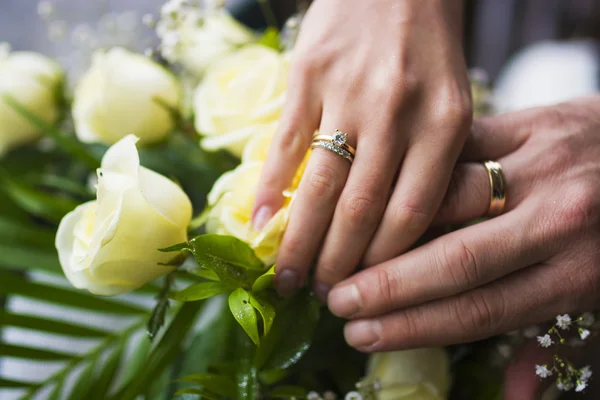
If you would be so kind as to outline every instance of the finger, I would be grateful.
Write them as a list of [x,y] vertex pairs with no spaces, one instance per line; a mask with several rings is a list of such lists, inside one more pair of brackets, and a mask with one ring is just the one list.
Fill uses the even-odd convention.
[[327,298],[327,294],[332,286],[348,276],[356,269],[382,217],[396,172],[400,163],[401,153],[400,137],[396,135],[391,136],[397,141],[382,146],[381,135],[383,131],[370,135],[365,132],[361,132],[362,139],[358,144],[355,159],[348,179],[336,208],[332,224],[329,229],[317,263],[315,279],[315,291],[324,302]]
[[346,318],[355,318],[380,315],[393,310],[457,294],[492,281],[519,269],[548,258],[552,251],[552,246],[540,246],[531,228],[536,226],[535,215],[528,207],[524,208],[443,236],[385,263],[364,270],[337,285],[331,292],[328,299],[329,308],[335,315]]
[[[464,223],[487,215],[491,199],[491,186],[489,175],[482,162],[457,164],[452,176],[448,190],[434,220],[435,224]],[[504,158],[496,159],[501,165],[505,179],[506,189],[506,201],[504,209],[504,214],[517,207],[530,192],[530,182],[523,182],[521,177],[519,163],[514,162],[515,158],[521,156],[517,154],[512,154]]]
[[539,115],[540,109],[531,109],[499,115],[478,118],[473,121],[470,135],[467,138],[460,157],[460,161],[472,161],[495,160],[515,151],[524,144],[531,134],[532,121]]
[[[276,285],[277,289],[282,296],[287,296],[304,283],[308,270],[314,262],[332,218],[338,200],[346,181],[350,168],[350,163],[342,157],[327,149],[315,148],[311,155],[297,192],[291,212],[290,219],[284,235],[277,259]],[[323,115],[323,121],[320,132],[333,133],[336,122],[331,116],[338,115],[342,113],[332,113]]]
[[312,136],[320,124],[321,105],[317,96],[313,95],[312,86],[307,75],[296,69],[292,69],[286,102],[276,133],[271,144],[259,182],[252,214],[252,218],[254,229],[261,230],[282,205],[284,200],[283,193],[289,186],[310,145]]
[[363,319],[349,322],[345,328],[345,337],[348,344],[362,351],[387,351],[421,347],[442,346],[479,340],[528,325],[539,323],[551,319],[557,314],[571,311],[564,299],[569,298],[569,288],[564,286],[564,273],[556,273],[552,265],[538,264],[489,284],[455,296],[434,301],[415,307],[398,311],[373,319]]
[[388,260],[400,254],[411,246],[425,231],[431,223],[446,192],[459,150],[454,150],[455,145],[446,139],[446,143],[420,142],[409,148],[405,159],[401,166],[400,175],[388,204],[381,223],[364,258],[364,263],[368,266]]
[[485,216],[488,210],[491,198],[490,183],[486,169],[482,163],[464,163],[462,164],[457,164],[453,172],[449,187],[436,216],[433,222],[437,224],[461,223]]

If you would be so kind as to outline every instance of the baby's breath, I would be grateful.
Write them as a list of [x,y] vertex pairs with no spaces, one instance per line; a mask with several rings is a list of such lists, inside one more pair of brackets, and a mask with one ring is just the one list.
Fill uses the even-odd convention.
[[570,315],[566,314],[562,315],[558,315],[556,318],[556,324],[560,329],[567,330],[570,328],[572,321]]
[[546,334],[542,336],[537,336],[537,340],[540,345],[541,346],[546,348],[551,346],[554,343],[551,338],[550,334]]

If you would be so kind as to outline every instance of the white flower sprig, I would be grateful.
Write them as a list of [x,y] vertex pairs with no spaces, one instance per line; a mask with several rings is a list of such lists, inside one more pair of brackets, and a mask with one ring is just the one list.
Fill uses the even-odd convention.
[[[582,368],[576,368],[567,360],[562,358],[555,352],[552,360],[552,364],[535,365],[535,371],[536,375],[543,379],[556,375],[557,377],[556,384],[558,389],[562,391],[569,391],[573,389],[577,392],[581,392],[587,388],[588,382],[592,375],[591,366],[586,366]],[[581,316],[573,320],[569,314],[559,315],[556,318],[556,323],[543,335],[537,337],[537,341],[541,347],[548,348],[554,345],[558,346],[566,343],[565,332],[569,330],[573,325],[577,325],[577,333],[581,341],[585,341],[591,334],[591,329],[594,323],[594,318],[592,313],[586,313]]]

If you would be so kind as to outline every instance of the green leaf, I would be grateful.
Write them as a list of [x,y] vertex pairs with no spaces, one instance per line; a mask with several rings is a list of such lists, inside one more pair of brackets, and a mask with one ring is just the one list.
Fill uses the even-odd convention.
[[[207,302],[205,314],[212,317],[204,319],[196,331],[182,363],[180,374],[182,376],[209,371],[209,367],[214,367],[219,364],[225,363],[230,360],[236,357],[235,347],[233,341],[235,332],[241,329],[229,311],[227,299],[222,297],[212,299]],[[220,372],[234,374],[236,370],[231,371],[218,371]]]
[[52,126],[48,124],[38,117],[19,102],[13,96],[5,94],[3,97],[4,102],[14,109],[18,113],[32,124],[40,129],[53,139],[59,147],[84,163],[91,169],[94,170],[100,167],[100,159],[90,152],[88,148],[72,136],[68,136]]
[[118,370],[123,353],[124,348],[123,343],[120,343],[109,351],[108,355],[104,361],[100,363],[97,363],[97,368],[96,375],[88,391],[90,398],[104,399],[108,393],[115,378]]
[[92,383],[93,373],[95,366],[97,360],[93,359],[88,362],[87,363],[80,372],[80,373],[77,379],[69,396],[69,400],[86,400],[88,397],[88,393],[90,386]]
[[259,372],[259,380],[266,385],[272,385],[284,379],[290,375],[290,370],[272,369],[274,370],[263,370]]
[[37,174],[35,175],[27,175],[27,180],[35,184],[46,188],[60,191],[89,200],[93,199],[95,196],[95,192],[92,192],[88,187],[68,178],[62,176],[50,174]]
[[203,268],[192,268],[194,269],[187,270],[188,273],[201,278],[212,281],[219,281],[219,277],[218,276],[214,271]]
[[252,290],[254,292],[256,292],[264,290],[268,288],[273,287],[273,282],[275,275],[276,266],[274,265],[265,273],[256,279],[257,280],[253,283]]
[[232,314],[237,321],[248,335],[253,342],[258,346],[260,341],[257,325],[257,316],[254,307],[251,305],[249,293],[242,288],[238,288],[229,295],[229,306]]
[[161,339],[156,345],[146,360],[144,366],[130,383],[119,391],[112,399],[119,400],[135,400],[139,394],[143,393],[153,380],[157,377],[173,362],[180,352],[183,341],[194,324],[197,315],[204,303],[190,302],[184,304],[173,319],[170,325]]
[[197,260],[200,265],[211,269],[203,263],[212,263],[214,258],[218,259],[228,264],[242,268],[262,272],[264,269],[264,265],[251,248],[244,242],[237,238],[230,236],[208,234],[195,237],[190,242]]
[[26,388],[30,387],[34,384],[33,383],[13,380],[10,379],[0,378],[0,388],[8,388],[12,389],[19,388]]
[[147,326],[147,333],[150,340],[154,338],[156,334],[164,324],[169,304],[168,295],[176,275],[172,273],[165,277],[163,287],[158,296],[158,301],[150,316]]
[[202,300],[225,293],[229,291],[228,287],[219,282],[199,282],[201,283],[194,284],[181,291],[170,294],[170,298],[174,300],[186,302]]
[[[33,246],[50,250],[45,256],[53,256],[56,265],[57,263],[57,258],[54,246],[55,230],[45,229],[44,227],[31,225],[27,223],[11,220],[8,216],[2,215],[0,218],[0,241],[2,248],[0,251],[0,255],[17,245],[19,246],[17,250],[28,252],[35,249],[28,247],[26,251],[24,246]],[[4,210],[0,204],[0,209]],[[14,246],[4,246],[6,245],[12,245]],[[40,258],[39,255],[35,257]]]
[[190,388],[185,388],[187,389],[182,389],[175,392],[175,395],[184,395],[189,394],[200,395],[201,400],[202,399],[211,400],[223,400],[220,397],[209,393],[209,392],[200,389]]
[[266,297],[259,294],[250,293],[249,296],[250,300],[250,304],[261,314],[263,322],[263,335],[267,335],[270,330],[276,315],[275,307],[271,303]]
[[61,221],[62,217],[79,205],[79,202],[66,198],[62,198],[55,195],[44,192],[20,182],[14,180],[4,170],[0,169],[0,181],[2,184],[0,188],[20,207],[33,215],[55,222]]
[[236,359],[235,360],[237,369],[236,374],[237,400],[254,400],[258,399],[258,370],[251,360],[256,356],[256,347],[254,344],[242,330],[237,328],[235,338]]
[[62,394],[63,392],[64,382],[64,378],[55,384],[55,385],[52,391],[49,395],[47,399],[48,400],[62,400],[63,398]]
[[102,337],[112,334],[109,332],[103,331],[97,328],[80,325],[71,322],[54,320],[32,315],[20,315],[5,311],[0,313],[0,320],[3,326],[10,326],[47,332],[62,335],[78,337]]
[[273,398],[280,398],[284,399],[297,398],[305,398],[308,392],[303,387],[286,385],[284,386],[279,386],[273,389],[269,392],[269,396]]
[[191,252],[192,250],[188,242],[183,242],[168,247],[166,248],[159,249],[159,251],[164,252],[186,251],[187,251]]
[[150,341],[144,334],[142,337],[132,340],[130,344],[133,346],[132,352],[124,364],[122,381],[123,383],[120,387],[126,386],[134,380],[138,374],[144,367],[152,346]]
[[63,274],[62,270],[57,257],[56,251],[43,250],[34,248],[28,248],[12,245],[12,246],[0,244],[0,266],[16,270],[24,270],[28,269],[35,270],[41,270],[56,274]]
[[233,397],[236,395],[235,386],[235,382],[230,377],[211,373],[201,373],[183,377],[179,380],[186,382],[193,383],[203,387],[204,389],[219,395],[229,397]]
[[278,312],[270,332],[263,338],[262,343],[258,350],[255,360],[255,365],[260,368],[271,369],[286,369],[297,363],[310,347],[315,329],[320,315],[320,304],[314,295],[305,290],[293,296]]
[[262,37],[260,38],[259,43],[265,46],[273,49],[280,52],[281,46],[279,30],[274,27],[268,27],[265,31]]
[[13,344],[3,343],[0,349],[0,354],[1,356],[44,361],[55,361],[75,359],[79,358],[78,354],[73,354],[61,352],[42,349],[30,348]]
[[139,306],[93,296],[83,292],[77,292],[66,288],[62,288],[29,281],[24,278],[0,270],[0,295],[19,295],[65,306],[69,306],[82,309],[98,311],[106,313],[127,314],[136,314],[147,313],[147,310]]

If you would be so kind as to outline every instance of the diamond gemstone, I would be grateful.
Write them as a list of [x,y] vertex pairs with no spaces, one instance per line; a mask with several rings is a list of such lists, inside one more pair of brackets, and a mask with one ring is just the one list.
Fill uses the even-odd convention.
[[342,132],[338,130],[337,129],[334,133],[333,138],[332,140],[335,145],[339,146],[343,146],[345,143],[347,138],[347,134]]

